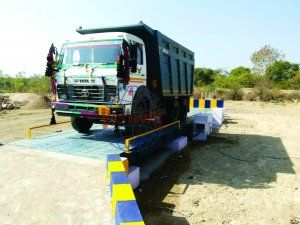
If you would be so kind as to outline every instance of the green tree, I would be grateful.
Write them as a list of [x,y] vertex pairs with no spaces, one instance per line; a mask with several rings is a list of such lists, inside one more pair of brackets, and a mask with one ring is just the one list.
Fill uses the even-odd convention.
[[271,65],[267,67],[265,74],[268,79],[276,83],[278,83],[282,81],[285,81],[292,78],[296,75],[299,70],[299,65],[297,64],[293,64],[287,61],[276,61]]
[[202,86],[210,84],[214,81],[214,77],[216,73],[215,72],[213,69],[205,68],[196,68],[194,74],[194,82],[195,86]]
[[254,85],[254,81],[253,76],[251,73],[251,72],[250,68],[245,67],[241,66],[236,68],[232,70],[231,70],[230,74],[230,78],[231,82],[235,81],[236,82],[242,87],[253,87]]
[[250,68],[245,67],[241,66],[238,67],[233,69],[232,69],[230,73],[230,76],[240,76],[244,74],[250,74],[251,72]]
[[300,69],[295,76],[287,81],[286,83],[286,87],[284,88],[289,89],[300,90]]
[[284,58],[284,54],[281,53],[278,49],[274,48],[269,45],[265,45],[259,50],[253,53],[250,58],[253,65],[253,71],[261,75],[264,75],[267,68],[277,61],[285,59]]

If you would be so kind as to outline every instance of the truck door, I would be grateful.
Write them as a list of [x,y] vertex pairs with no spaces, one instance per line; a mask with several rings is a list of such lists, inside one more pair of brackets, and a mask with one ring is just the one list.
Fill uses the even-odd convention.
[[145,52],[145,48],[143,44],[137,42],[133,42],[130,46],[130,58],[135,61],[135,65],[131,67],[130,80],[130,85],[135,85],[139,86],[142,85],[146,85],[146,65]]

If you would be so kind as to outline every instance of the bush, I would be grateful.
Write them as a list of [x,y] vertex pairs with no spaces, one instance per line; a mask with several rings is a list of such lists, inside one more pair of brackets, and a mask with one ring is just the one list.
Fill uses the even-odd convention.
[[289,101],[300,100],[300,93],[289,93],[285,95],[285,100]]
[[220,88],[219,89],[215,89],[217,90],[213,93],[213,97],[216,98],[220,99],[224,99],[228,96],[228,92],[231,90]]
[[279,88],[275,88],[270,90],[269,91],[272,99],[271,100],[283,101],[285,99],[285,95]]
[[257,100],[255,95],[253,91],[249,92],[244,92],[243,95],[243,100],[246,101],[253,101]]
[[194,88],[194,97],[196,98],[200,98],[201,96],[201,89],[199,88]]
[[254,95],[256,96],[256,100],[264,101],[268,101],[273,100],[273,96],[269,89],[262,87],[257,87],[259,88],[255,88],[254,91]]
[[286,89],[300,90],[300,71],[299,71],[296,76],[295,76],[284,83],[286,85],[285,88]]
[[214,85],[208,85],[200,88],[198,87],[199,88],[194,88],[194,97],[197,98],[209,98],[213,97],[213,93],[215,92],[216,88]]
[[233,89],[229,89],[231,90],[226,94],[225,99],[232,100],[242,100],[243,98],[243,92],[240,86],[238,85],[236,85],[231,88]]
[[42,76],[37,76],[37,75],[30,77],[27,78],[23,77],[10,77],[2,75],[1,77],[0,75],[0,91],[1,93],[10,92],[29,92],[33,93],[42,94],[49,93],[50,91],[50,81],[48,77]]

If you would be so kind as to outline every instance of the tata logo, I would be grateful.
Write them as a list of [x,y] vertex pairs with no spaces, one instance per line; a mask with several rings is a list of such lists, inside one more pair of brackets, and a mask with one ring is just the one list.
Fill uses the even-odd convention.
[[77,83],[95,83],[95,79],[74,79],[74,82]]
[[83,97],[87,98],[89,95],[89,91],[85,89],[80,92],[81,96],[82,97]]

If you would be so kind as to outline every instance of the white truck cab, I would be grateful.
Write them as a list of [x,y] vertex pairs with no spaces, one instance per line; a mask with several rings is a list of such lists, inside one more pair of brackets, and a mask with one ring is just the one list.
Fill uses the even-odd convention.
[[134,71],[130,70],[128,86],[135,86],[146,85],[146,74],[147,70],[146,65],[146,60],[145,47],[143,41],[139,38],[130,34],[115,32],[110,33],[82,35],[76,38],[68,40],[63,44],[61,51],[58,70],[55,75],[57,91],[56,96],[58,101],[62,100],[72,102],[85,102],[87,101],[101,104],[112,103],[112,100],[116,100],[116,96],[105,98],[105,86],[111,90],[116,89],[118,85],[117,70],[117,61],[121,51],[123,41],[125,40],[130,47],[131,55],[136,56],[136,67]]

